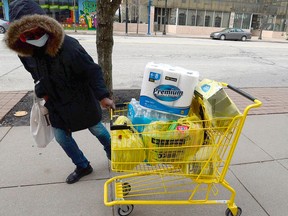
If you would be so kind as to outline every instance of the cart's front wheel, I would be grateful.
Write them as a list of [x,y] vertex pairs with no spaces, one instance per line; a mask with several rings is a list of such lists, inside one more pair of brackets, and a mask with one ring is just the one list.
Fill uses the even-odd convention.
[[242,209],[239,207],[237,207],[237,213],[238,214],[234,215],[233,214],[229,208],[227,208],[225,212],[225,216],[240,216],[242,213]]
[[133,211],[134,207],[134,205],[121,205],[123,206],[118,208],[118,212],[119,216],[127,216]]

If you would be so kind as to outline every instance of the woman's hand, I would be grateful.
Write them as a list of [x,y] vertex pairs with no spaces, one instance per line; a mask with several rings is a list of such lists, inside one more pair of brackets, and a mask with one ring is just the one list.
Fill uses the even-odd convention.
[[115,109],[115,105],[113,101],[114,100],[112,100],[108,98],[105,98],[100,101],[102,107],[105,108],[112,108],[114,110]]

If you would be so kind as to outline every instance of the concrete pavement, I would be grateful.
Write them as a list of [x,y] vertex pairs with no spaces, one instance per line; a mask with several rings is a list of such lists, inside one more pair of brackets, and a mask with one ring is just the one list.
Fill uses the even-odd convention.
[[[108,161],[100,144],[87,130],[75,133],[75,137],[94,168],[94,172],[90,175],[83,178],[78,183],[67,185],[64,178],[75,168],[54,140],[46,149],[40,149],[36,147],[29,133],[29,127],[23,127],[0,127],[0,171],[1,175],[0,184],[0,215],[7,216],[69,216],[73,215],[92,216],[112,216],[117,215],[117,211],[112,207],[106,207],[103,203],[103,183],[116,174],[110,171]],[[262,115],[250,115],[247,120],[238,144],[226,179],[237,192],[236,204],[242,208],[244,216],[270,216],[286,215],[287,211],[288,171],[288,140],[286,136],[287,132],[288,114]],[[162,215],[168,216],[179,215],[187,215],[223,216],[226,209],[226,205],[161,206],[135,205],[134,211],[130,214],[135,216]],[[219,191],[223,190],[220,186]]]
[[[75,184],[69,186],[64,182],[68,174],[75,169],[73,165],[54,140],[46,149],[40,149],[35,146],[27,126],[21,127],[0,127],[0,171],[1,175],[0,184],[0,215],[7,216],[61,216],[72,215],[95,216],[112,216],[117,215],[116,207],[106,207],[103,203],[103,186],[105,181],[115,175],[109,168],[109,164],[99,142],[86,130],[75,133],[75,137],[94,168],[94,172],[90,175],[85,177]],[[248,116],[228,173],[226,179],[237,192],[236,203],[243,211],[242,215],[253,216],[270,216],[286,215],[287,196],[288,186],[288,152],[287,139],[288,107],[285,98],[288,92],[288,88],[252,88],[244,90],[263,101],[263,107],[251,111],[252,115]],[[160,206],[136,205],[131,215],[143,216],[154,215],[172,216],[177,215],[202,215],[209,216],[224,215],[226,205]],[[230,94],[234,101],[241,107],[246,106],[242,100]],[[220,187],[219,191],[227,195],[227,191]]]
[[[112,216],[118,215],[116,207],[106,207],[103,203],[103,186],[105,181],[115,175],[109,168],[109,163],[99,142],[86,130],[75,133],[75,138],[83,151],[90,161],[94,169],[92,174],[81,179],[78,183],[68,185],[64,182],[68,174],[73,171],[74,165],[54,140],[46,149],[38,149],[33,141],[27,126],[19,127],[0,127],[0,171],[1,175],[0,182],[0,216],[7,216]],[[242,216],[270,216],[287,215],[288,167],[288,141],[287,135],[288,113],[287,99],[288,88],[249,88],[244,90],[263,101],[263,106],[251,112],[247,119],[231,163],[226,179],[237,192],[235,203],[243,210]],[[135,205],[131,216],[163,215],[168,216],[182,215],[187,216],[195,215],[216,216],[225,216],[226,205],[201,205],[167,206]],[[5,109],[10,110],[24,92],[20,92],[15,96],[19,92],[3,92],[0,96],[0,103],[1,111]],[[236,102],[243,106],[241,99],[236,97]],[[219,191],[228,194],[220,186]]]

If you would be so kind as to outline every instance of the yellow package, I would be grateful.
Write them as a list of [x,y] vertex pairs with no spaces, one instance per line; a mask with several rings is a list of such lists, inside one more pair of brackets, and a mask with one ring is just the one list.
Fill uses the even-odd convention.
[[197,152],[197,153],[186,158],[186,163],[183,165],[182,170],[185,174],[190,174],[199,175],[202,177],[207,177],[213,175],[214,171],[214,165],[215,161],[213,160],[215,153],[215,148],[212,146],[202,146]]
[[181,118],[177,121],[171,122],[153,122],[146,126],[144,130],[142,135],[144,143],[147,148],[147,158],[149,162],[172,162],[179,161],[183,160],[183,158],[196,152],[198,148],[203,142],[204,132],[203,132],[201,123],[197,122],[195,124],[195,119],[200,120],[196,117],[192,118],[191,117],[187,118]]
[[[240,114],[240,112],[234,103],[229,97],[226,93],[222,86],[219,82],[207,79],[203,79],[197,86],[195,89],[195,92],[196,98],[199,97],[198,101],[202,102],[204,106],[204,110],[203,108],[204,113],[203,114],[206,120],[210,120],[221,117],[235,117],[235,116]],[[212,121],[213,126],[220,126],[218,121]],[[226,126],[228,125],[226,124],[230,122],[225,122],[225,125],[220,125],[222,126]]]
[[130,126],[130,129],[120,130],[111,130],[112,160],[111,159],[112,166],[112,170],[117,171],[128,171],[133,169],[139,164],[145,160],[145,153],[143,141],[137,132],[132,126],[131,121],[125,116],[119,116],[114,123],[114,125],[126,125]]

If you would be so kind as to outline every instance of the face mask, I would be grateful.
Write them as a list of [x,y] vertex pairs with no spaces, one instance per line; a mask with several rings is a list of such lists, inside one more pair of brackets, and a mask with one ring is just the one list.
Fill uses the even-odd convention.
[[39,47],[43,47],[46,43],[49,37],[49,36],[48,34],[44,34],[41,38],[34,40],[26,40],[26,43]]

